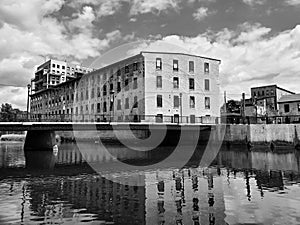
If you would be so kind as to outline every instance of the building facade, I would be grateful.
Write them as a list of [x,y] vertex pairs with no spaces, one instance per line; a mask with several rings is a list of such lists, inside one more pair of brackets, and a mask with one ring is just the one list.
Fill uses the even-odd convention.
[[262,114],[267,114],[271,116],[275,116],[278,115],[278,111],[279,107],[278,102],[280,98],[284,95],[288,95],[295,94],[294,92],[287,90],[277,86],[278,85],[270,85],[268,86],[264,86],[251,88],[251,97],[253,100],[255,105],[260,108],[262,108],[265,110],[262,110]]
[[92,69],[69,63],[65,61],[50,59],[41,65],[37,67],[37,71],[35,72],[35,76],[31,81],[31,85],[33,90],[37,93],[39,92],[55,86],[75,78],[83,75],[92,71]]
[[71,119],[75,121],[135,121],[166,122],[199,123],[212,120],[216,117],[220,117],[219,90],[219,70],[220,60],[179,53],[151,52],[143,52],[134,56],[91,72],[83,76],[73,79],[36,93],[31,96],[31,113],[33,117],[57,118],[57,116]]
[[279,100],[279,115],[287,118],[284,119],[288,120],[285,122],[300,122],[300,94],[296,94],[292,95],[288,95],[282,96]]

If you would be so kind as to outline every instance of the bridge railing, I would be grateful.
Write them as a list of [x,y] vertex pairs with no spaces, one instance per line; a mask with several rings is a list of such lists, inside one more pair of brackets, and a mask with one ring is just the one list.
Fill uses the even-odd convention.
[[127,122],[136,123],[148,122],[151,123],[160,123],[183,124],[213,124],[220,123],[221,121],[220,117],[210,117],[206,116],[202,117],[188,116],[180,116],[174,115],[176,116],[156,115],[130,115],[116,116],[104,114],[34,114],[32,113],[27,116],[27,115],[18,116],[9,121],[0,121],[1,122],[108,122],[129,123]]
[[156,115],[128,115],[118,116],[106,114],[36,114],[30,113],[29,115],[25,114],[14,115],[14,116],[8,118],[4,118],[0,117],[0,122],[116,122],[120,123],[124,122],[139,123],[145,122],[156,123],[186,124],[289,124],[293,124],[300,123],[300,115],[278,116],[265,116],[255,117],[229,116],[215,117],[203,116],[199,117],[191,116],[182,116],[174,115],[176,116]]

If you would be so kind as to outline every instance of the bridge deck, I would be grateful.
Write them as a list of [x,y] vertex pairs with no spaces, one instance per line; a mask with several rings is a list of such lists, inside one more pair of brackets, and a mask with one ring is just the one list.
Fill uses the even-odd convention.
[[24,131],[39,130],[60,131],[87,130],[85,131],[102,130],[127,130],[131,129],[135,130],[158,129],[179,130],[191,130],[206,129],[211,127],[216,124],[179,124],[169,123],[171,124],[165,123],[105,123],[73,122],[0,122],[0,131]]

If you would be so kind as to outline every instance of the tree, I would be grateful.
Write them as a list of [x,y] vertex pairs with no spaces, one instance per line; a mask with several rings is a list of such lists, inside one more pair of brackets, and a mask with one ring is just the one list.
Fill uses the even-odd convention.
[[10,104],[6,103],[1,105],[0,117],[2,122],[13,122],[15,120],[16,114],[16,110],[14,110]]

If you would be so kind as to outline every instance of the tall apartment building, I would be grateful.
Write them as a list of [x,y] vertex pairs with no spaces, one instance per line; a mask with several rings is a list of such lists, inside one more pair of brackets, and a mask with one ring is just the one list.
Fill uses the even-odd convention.
[[46,89],[31,96],[31,112],[34,117],[43,116],[50,119],[61,115],[65,118],[69,118],[75,121],[154,121],[193,123],[201,123],[205,119],[220,117],[219,92],[219,70],[220,60],[213,59],[199,56],[180,53],[152,52],[144,52],[121,61],[91,72],[80,78],[68,81],[51,88]]
[[35,71],[35,76],[31,81],[31,86],[35,93],[37,93],[43,90],[50,88],[67,81],[83,75],[92,71],[92,69],[73,64],[69,63],[65,61],[61,61],[52,59],[50,59],[38,67],[36,73]]

